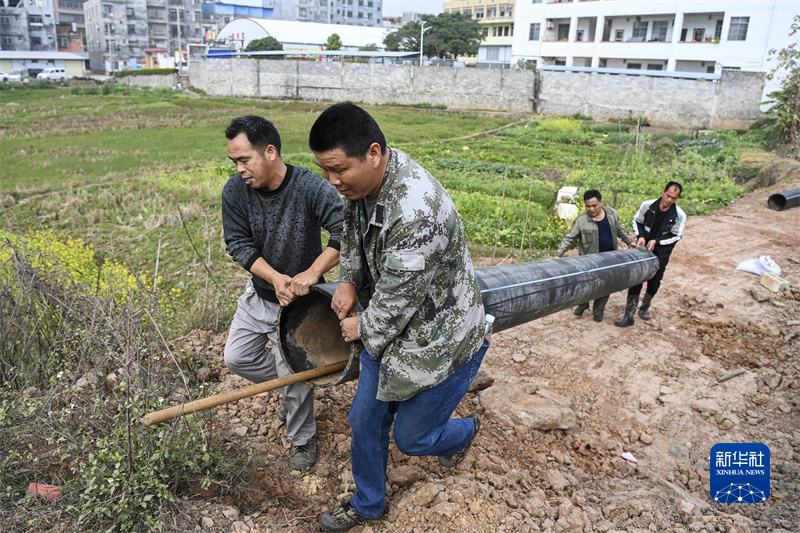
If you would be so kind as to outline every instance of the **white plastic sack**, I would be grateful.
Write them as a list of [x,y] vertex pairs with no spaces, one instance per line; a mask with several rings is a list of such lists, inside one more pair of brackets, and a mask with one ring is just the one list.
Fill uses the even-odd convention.
[[557,206],[557,217],[565,221],[568,225],[572,223],[577,217],[579,215],[579,211],[577,206],[573,204],[559,203]]
[[770,256],[765,255],[760,257],[757,259],[748,259],[741,262],[734,270],[751,273],[759,276],[765,273],[771,273],[777,276],[781,275],[781,267],[775,263]]

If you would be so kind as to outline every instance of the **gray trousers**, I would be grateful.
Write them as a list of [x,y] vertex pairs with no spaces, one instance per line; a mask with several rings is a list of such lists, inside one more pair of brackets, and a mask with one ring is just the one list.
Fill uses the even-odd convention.
[[[239,298],[236,312],[232,321],[224,353],[225,364],[234,373],[255,383],[263,382],[293,374],[280,356],[266,349],[267,340],[271,341],[274,348],[278,353],[279,346],[277,335],[279,304],[264,300],[255,293],[251,280],[247,284],[245,292]],[[300,382],[277,390],[283,395],[288,412],[286,422],[288,439],[295,446],[302,446],[316,434],[316,424],[314,414],[314,399],[313,388]]]

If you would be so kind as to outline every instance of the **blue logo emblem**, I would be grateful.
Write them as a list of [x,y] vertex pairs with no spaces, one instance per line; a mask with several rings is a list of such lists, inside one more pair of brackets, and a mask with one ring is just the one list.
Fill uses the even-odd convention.
[[770,451],[766,445],[759,443],[718,443],[712,447],[710,455],[710,496],[717,503],[763,503],[770,497]]

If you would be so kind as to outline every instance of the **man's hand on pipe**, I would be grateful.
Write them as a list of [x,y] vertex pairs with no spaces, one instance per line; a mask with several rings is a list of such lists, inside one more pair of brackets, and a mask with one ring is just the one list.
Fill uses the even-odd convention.
[[344,318],[340,323],[342,330],[342,336],[346,342],[352,342],[361,338],[358,332],[358,321],[361,314],[356,314],[355,316]]
[[287,306],[297,298],[297,295],[293,292],[291,287],[292,283],[292,278],[282,274],[280,274],[274,278],[273,283],[278,300],[281,306]]
[[308,294],[311,286],[315,285],[318,282],[319,278],[312,273],[306,271],[298,274],[292,278],[290,288],[292,293],[297,296],[303,296]]
[[356,306],[358,302],[355,290],[354,285],[350,283],[339,283],[331,301],[331,307],[335,312],[340,320],[344,320]]

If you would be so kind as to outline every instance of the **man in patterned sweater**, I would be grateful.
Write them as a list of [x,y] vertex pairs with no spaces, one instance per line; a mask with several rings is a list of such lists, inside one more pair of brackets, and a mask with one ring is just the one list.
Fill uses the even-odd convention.
[[[342,203],[334,187],[306,169],[285,164],[280,155],[281,143],[279,134],[272,124],[262,117],[250,115],[233,119],[226,131],[229,157],[239,172],[224,185],[222,196],[223,227],[228,254],[253,276],[239,300],[224,352],[225,363],[234,373],[251,381],[259,383],[292,374],[282,359],[266,349],[267,339],[278,351],[277,322],[279,309],[309,292],[309,287],[323,280],[322,275],[338,263],[340,241],[343,222]],[[284,398],[277,417],[286,421],[288,439],[292,444],[290,463],[292,468],[300,470],[314,465],[317,453],[316,425],[313,408],[314,396],[312,388],[300,383],[281,388]],[[330,232],[329,243],[323,251],[321,243],[321,228]]]
[[[345,341],[361,340],[366,348],[361,352],[359,385],[350,410],[352,470],[357,489],[350,501],[321,515],[320,525],[324,532],[342,532],[369,519],[379,519],[384,511],[390,428],[394,422],[394,441],[401,452],[416,456],[437,456],[441,466],[454,467],[464,459],[480,427],[480,419],[474,414],[466,418],[450,418],[477,372],[489,344],[484,344],[485,318],[480,292],[469,254],[462,223],[452,201],[440,183],[402,151],[388,148],[379,126],[367,112],[351,103],[339,103],[325,110],[311,128],[309,143],[323,174],[346,199],[341,251],[340,282],[331,304],[340,319]],[[360,315],[353,312],[358,302],[364,310]]]

